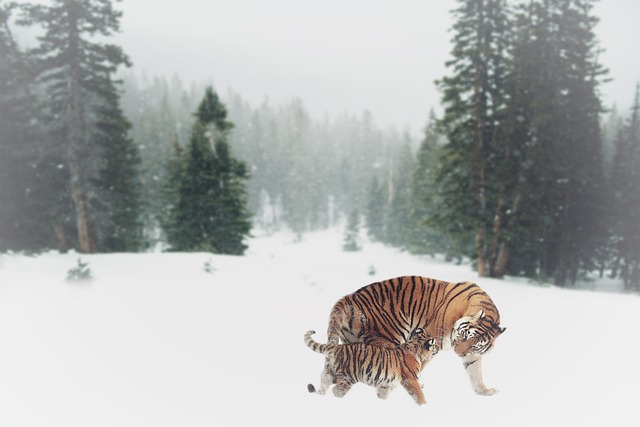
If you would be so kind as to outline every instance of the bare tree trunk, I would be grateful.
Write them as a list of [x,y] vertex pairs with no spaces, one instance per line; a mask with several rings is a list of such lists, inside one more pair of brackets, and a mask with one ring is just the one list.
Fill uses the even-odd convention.
[[[489,274],[493,277],[500,277],[496,275],[495,268],[497,263],[499,242],[504,220],[504,198],[500,197],[496,210],[496,214],[494,220],[493,235],[491,245],[489,249],[489,255],[488,259],[489,263]],[[502,250],[502,245],[500,245],[500,250]]]
[[476,232],[476,238],[475,238],[477,258],[477,269],[479,277],[486,277],[488,273],[487,270],[487,263],[485,255],[485,236],[486,232],[484,227],[479,227]]
[[56,238],[58,251],[61,253],[66,253],[68,250],[68,246],[67,244],[63,226],[59,223],[57,223],[53,225],[54,230],[54,234]]
[[[509,237],[502,242],[493,267],[493,277],[500,278],[504,277],[510,254],[510,249],[509,247],[510,241]],[[510,218],[506,226],[507,230],[512,229],[515,225],[519,208],[522,198],[522,194],[518,193],[514,201],[512,209],[511,208]]]
[[507,243],[502,243],[496,260],[493,273],[495,273],[493,277],[500,278],[504,277],[509,258],[510,252],[509,247]]
[[88,197],[88,192],[86,188],[88,178],[88,174],[86,169],[87,155],[85,136],[86,133],[83,113],[78,99],[77,88],[72,91],[72,104],[69,111],[70,125],[67,157],[69,164],[71,194],[75,209],[76,215],[76,225],[78,234],[79,250],[84,253],[92,253],[96,251],[96,246],[93,233],[93,228]]
[[94,237],[89,205],[83,186],[78,183],[73,184],[74,179],[72,179],[72,197],[74,202],[76,214],[76,225],[78,234],[79,248],[80,252],[87,253],[94,253],[96,250],[96,246]]
[[[484,117],[486,113],[486,104],[485,95],[481,88],[481,80],[484,76],[484,58],[478,57],[476,60],[476,65],[474,85],[476,139],[474,158],[476,166],[476,194],[475,194],[477,205],[480,215],[480,224],[477,224],[475,240],[477,260],[477,268],[479,276],[483,277],[487,275],[486,244],[486,229],[483,221],[485,214],[486,207],[485,178],[484,139]],[[483,2],[479,2],[479,27],[476,34],[476,55],[480,56],[482,49],[483,42],[482,31],[484,28],[484,17]]]
[[[87,188],[89,177],[86,166],[88,161],[88,142],[85,118],[83,95],[81,85],[81,71],[78,63],[71,62],[68,69],[69,104],[67,108],[67,124],[68,128],[67,157],[69,164],[71,194],[76,213],[76,224],[78,235],[79,250],[84,253],[92,253],[96,251],[96,243],[94,237],[92,220],[90,212],[89,200]],[[79,57],[79,45],[78,24],[76,18],[73,14],[69,14],[70,40],[70,50],[75,58]]]

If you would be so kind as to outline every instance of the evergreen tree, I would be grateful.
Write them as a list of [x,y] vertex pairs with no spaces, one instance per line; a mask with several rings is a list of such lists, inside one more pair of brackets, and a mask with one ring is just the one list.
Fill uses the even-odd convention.
[[312,157],[311,148],[310,131],[311,121],[300,100],[295,100],[289,113],[285,119],[287,125],[284,131],[285,142],[289,148],[285,154],[287,163],[285,179],[285,190],[282,195],[283,206],[285,218],[299,240],[303,233],[311,229],[310,218],[310,213],[314,208],[311,198],[314,192],[310,187],[310,180],[312,176],[312,169],[315,162]]
[[490,242],[500,237],[491,231],[498,231],[499,227],[492,227],[495,218],[500,218],[501,181],[494,173],[502,156],[504,141],[503,124],[506,106],[505,80],[508,72],[509,16],[505,0],[457,0],[458,8],[453,11],[455,16],[452,59],[446,63],[453,73],[437,83],[443,94],[444,116],[439,124],[448,141],[443,150],[441,166],[436,176],[442,195],[447,201],[433,221],[438,222],[441,228],[449,227],[452,222],[457,225],[450,228],[452,238],[462,241],[473,239],[475,243],[474,253],[479,276],[491,275],[491,261],[494,257],[494,246]]
[[447,200],[432,219],[443,230],[448,226],[454,241],[475,243],[474,252],[479,274],[500,277],[505,273],[550,276],[558,285],[576,281],[581,271],[593,270],[605,255],[602,245],[605,240],[602,141],[599,125],[600,104],[598,86],[605,71],[597,62],[598,50],[593,28],[597,21],[591,14],[593,0],[534,0],[520,4],[514,19],[505,1],[461,1],[455,13],[453,59],[447,63],[454,73],[440,81],[446,113],[438,125],[449,139],[443,150],[441,166],[436,175],[440,197]]
[[[25,5],[26,16],[22,23],[26,25],[40,24],[44,29],[44,35],[39,37],[40,45],[31,52],[36,58],[36,67],[38,78],[46,93],[45,100],[47,132],[46,152],[59,159],[58,167],[68,174],[67,182],[55,190],[60,195],[58,206],[55,211],[58,241],[66,241],[64,219],[73,216],[75,223],[75,234],[79,250],[83,252],[95,252],[99,246],[97,240],[99,232],[96,222],[96,196],[99,192],[95,187],[104,160],[104,150],[94,137],[105,119],[99,110],[113,107],[114,82],[111,77],[120,65],[128,65],[128,59],[118,46],[98,42],[94,39],[107,37],[118,31],[121,14],[113,8],[111,0],[52,0],[50,6],[40,5]],[[69,191],[73,212],[68,212],[67,187]]]
[[197,109],[196,118],[192,128],[190,141],[180,158],[171,164],[170,182],[175,183],[174,194],[171,198],[174,202],[170,209],[164,228],[172,250],[187,251],[207,251],[218,253],[242,255],[247,247],[245,243],[251,227],[249,214],[246,208],[246,192],[243,184],[249,178],[245,164],[235,159],[231,154],[226,135],[234,125],[226,120],[227,111],[212,88],[208,88],[202,101]]
[[27,60],[19,49],[13,37],[10,25],[11,14],[16,5],[12,3],[0,2],[0,251],[27,249],[38,249],[43,243],[43,218],[35,214],[40,210],[35,208],[35,169],[38,159],[39,143],[33,123],[37,117],[32,115],[33,98],[29,88],[30,83]]
[[411,227],[409,221],[411,205],[411,199],[410,186],[413,158],[413,154],[411,149],[408,135],[399,150],[398,156],[392,169],[391,179],[391,194],[387,210],[385,243],[399,247],[408,247],[409,236],[416,232]]
[[375,174],[371,180],[366,212],[366,222],[368,235],[373,240],[383,242],[386,238],[386,222],[388,203],[389,205],[387,185],[386,182],[381,183]]
[[619,132],[615,141],[615,147],[614,164],[612,180],[613,207],[611,216],[613,239],[614,261],[612,269],[612,277],[621,277],[627,290],[640,291],[640,185],[637,185],[640,181],[640,82],[636,88],[631,114],[625,125]]
[[19,7],[13,2],[0,2],[0,250],[29,250],[36,251],[56,246],[64,251],[67,247],[63,237],[66,220],[58,215],[67,199],[55,189],[60,189],[69,178],[57,152],[48,149],[44,143],[46,133],[43,127],[43,115],[38,103],[38,89],[35,82],[35,63],[31,56],[20,50],[12,35],[10,22],[11,14]]
[[432,110],[429,123],[425,130],[425,135],[417,152],[411,172],[409,189],[410,195],[409,231],[407,246],[412,253],[419,254],[425,254],[446,253],[448,258],[452,256],[454,249],[451,242],[446,233],[439,231],[428,222],[429,218],[435,217],[439,208],[445,201],[438,199],[435,178],[435,172],[438,166],[441,148],[439,137],[435,128],[436,118]]
[[353,210],[349,216],[347,225],[344,236],[343,245],[343,250],[349,252],[356,252],[361,250],[360,239],[359,235],[360,225],[360,216],[357,210]]
[[112,92],[105,100],[105,105],[97,110],[100,118],[96,123],[96,132],[93,138],[103,151],[104,164],[100,171],[96,184],[100,196],[96,202],[98,208],[96,213],[97,249],[101,252],[129,251],[134,252],[143,249],[145,245],[143,230],[142,184],[140,180],[140,169],[141,160],[138,148],[128,135],[131,125],[124,117],[118,103],[118,95],[112,87]]
[[598,85],[605,70],[597,63],[598,51],[593,29],[597,20],[591,16],[591,1],[566,0],[553,2],[533,0],[518,10],[516,45],[514,51],[514,70],[510,80],[509,156],[511,165],[505,169],[516,181],[511,181],[508,200],[509,218],[505,223],[509,229],[501,252],[503,268],[510,259],[508,271],[553,278],[558,285],[576,281],[580,272],[595,268],[601,245],[606,240],[603,224],[603,179],[602,144],[599,126],[599,115],[602,110],[598,94]]

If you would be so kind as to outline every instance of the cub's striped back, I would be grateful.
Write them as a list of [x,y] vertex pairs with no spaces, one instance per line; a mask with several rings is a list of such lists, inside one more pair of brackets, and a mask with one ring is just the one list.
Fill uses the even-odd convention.
[[314,393],[325,394],[331,385],[335,384],[333,391],[336,396],[341,397],[347,393],[353,384],[361,382],[377,388],[379,398],[386,398],[389,392],[398,384],[402,384],[419,405],[425,403],[424,396],[418,381],[418,376],[428,361],[436,354],[438,350],[434,339],[426,334],[422,329],[417,329],[408,342],[393,348],[387,348],[363,343],[347,344],[321,344],[311,338],[315,331],[308,331],[304,337],[306,345],[313,350],[326,356],[325,367],[321,376],[321,387],[317,391],[312,384],[308,384],[308,391]]

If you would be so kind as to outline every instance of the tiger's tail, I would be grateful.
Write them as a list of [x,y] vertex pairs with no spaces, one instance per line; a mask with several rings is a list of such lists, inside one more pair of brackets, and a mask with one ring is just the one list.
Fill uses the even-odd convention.
[[327,332],[328,344],[337,345],[342,341],[344,343],[353,343],[362,341],[361,336],[365,328],[365,317],[360,309],[358,308],[345,297],[337,302],[331,310]]
[[338,345],[341,337],[340,331],[342,327],[342,321],[343,315],[340,304],[336,302],[336,304],[332,309],[329,321],[327,332],[328,343]]
[[326,354],[334,345],[328,344],[322,344],[315,341],[312,336],[316,332],[313,330],[308,330],[304,336],[304,340],[306,345],[314,351],[322,354]]

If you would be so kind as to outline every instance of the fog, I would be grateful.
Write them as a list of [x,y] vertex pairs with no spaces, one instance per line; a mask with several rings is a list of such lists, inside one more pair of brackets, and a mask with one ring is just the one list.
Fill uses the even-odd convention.
[[[152,3],[144,0],[125,0],[119,6],[123,12],[122,32],[117,41],[131,57],[135,70],[153,75],[179,75],[182,79],[212,82],[221,93],[230,87],[256,105],[266,99],[279,103],[299,96],[313,115],[320,118],[325,114],[333,115],[346,111],[357,114],[369,109],[379,124],[420,131],[431,108],[439,109],[440,96],[433,82],[446,74],[445,63],[449,57],[451,17],[449,12],[457,3],[453,0],[404,0],[400,2],[377,0],[325,1],[320,3],[295,0],[242,0],[205,2],[194,0],[157,0]],[[601,19],[596,32],[604,50],[600,60],[610,69],[611,81],[602,87],[603,101],[608,107],[615,102],[621,110],[631,105],[633,88],[640,75],[640,57],[629,53],[629,43],[640,38],[640,29],[636,22],[640,12],[640,2],[633,0],[604,0],[596,5],[596,13]]]

